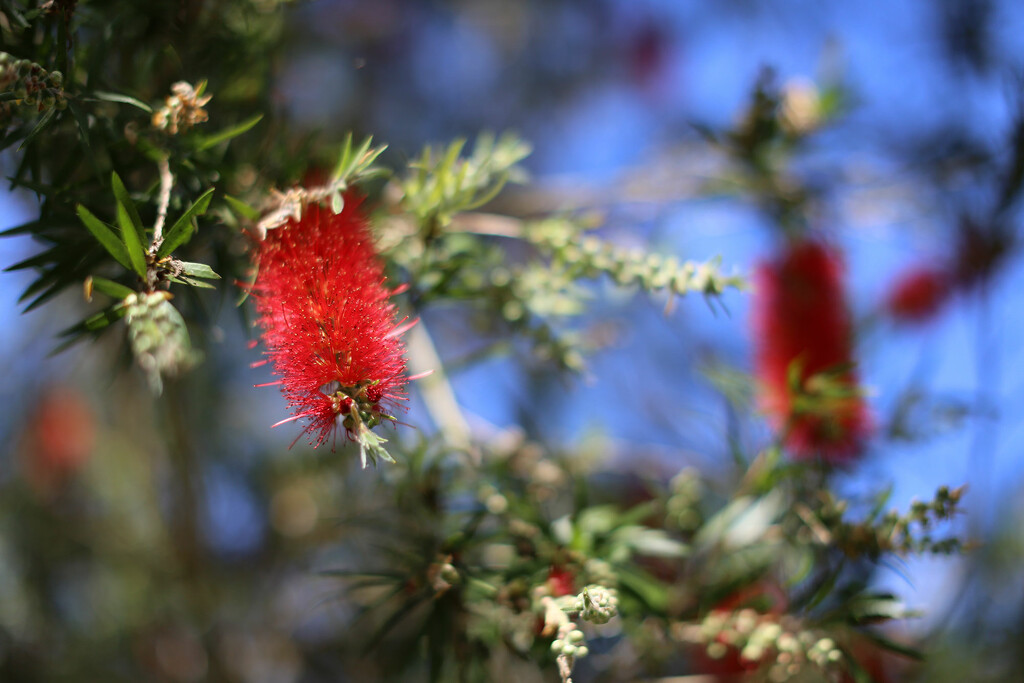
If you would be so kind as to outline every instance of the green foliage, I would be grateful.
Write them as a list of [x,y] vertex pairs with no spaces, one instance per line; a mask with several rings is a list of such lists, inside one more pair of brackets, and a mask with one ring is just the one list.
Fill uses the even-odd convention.
[[[152,406],[149,423],[131,426],[141,445],[133,449],[112,439],[81,507],[146,528],[124,536],[83,529],[59,507],[23,510],[6,498],[8,517],[60,531],[53,553],[71,576],[93,561],[110,574],[104,589],[84,592],[144,606],[109,619],[108,631],[90,631],[107,606],[73,605],[74,618],[49,612],[63,597],[49,585],[28,586],[52,559],[25,542],[28,570],[9,566],[12,600],[38,592],[47,661],[36,665],[37,678],[58,677],[64,660],[89,680],[148,680],[154,668],[139,643],[154,641],[153,653],[226,650],[241,628],[279,629],[261,583],[293,570],[292,559],[328,556],[355,617],[328,645],[283,640],[299,662],[341,661],[380,681],[421,673],[431,680],[509,680],[542,667],[564,679],[602,643],[629,641],[626,656],[603,659],[607,677],[635,677],[638,667],[732,653],[768,677],[862,674],[855,650],[863,639],[894,651],[911,652],[870,627],[912,615],[895,596],[873,591],[863,577],[892,554],[957,552],[959,540],[932,532],[957,514],[962,490],[945,490],[904,514],[881,512],[884,500],[855,522],[822,467],[788,463],[776,447],[746,462],[733,490],[686,468],[668,483],[600,470],[576,448],[560,454],[515,432],[453,434],[450,425],[464,422],[454,397],[445,407],[427,399],[439,431],[422,430],[419,442],[374,431],[381,419],[355,410],[341,418],[363,464],[391,463],[353,485],[340,460],[300,452],[246,461],[244,477],[267,496],[257,507],[275,529],[272,549],[243,577],[212,560],[202,538],[202,489],[224,463],[240,458],[231,439],[197,443],[205,420],[242,421],[248,399],[214,393],[179,377],[201,362],[200,345],[221,335],[210,311],[252,277],[251,244],[319,201],[339,212],[353,187],[367,195],[375,235],[392,283],[407,285],[395,300],[410,316],[442,314],[478,332],[486,344],[463,363],[517,350],[544,370],[583,371],[586,353],[600,345],[585,328],[595,278],[650,294],[701,294],[711,301],[747,286],[743,275],[723,273],[718,259],[702,262],[618,246],[585,214],[517,217],[493,209],[508,183],[524,183],[529,144],[509,134],[424,149],[409,165],[390,168],[372,138],[302,139],[278,115],[268,83],[282,56],[283,2],[142,3],[113,0],[90,3],[57,2],[26,10],[24,3],[0,2],[0,30],[10,54],[0,52],[0,146],[18,148],[10,185],[36,194],[40,216],[4,234],[33,236],[42,250],[7,269],[37,271],[22,297],[30,310],[79,285],[95,308],[60,333],[61,348],[120,329],[156,402],[103,403],[106,411],[134,416]],[[841,108],[838,93],[823,92],[811,111],[764,81],[735,130],[708,134],[736,163],[743,188],[756,196],[789,229],[803,221],[813,194],[791,179],[784,164],[803,140]],[[845,367],[801,381],[798,366],[792,376],[799,410],[810,412],[847,397],[834,381]],[[293,183],[320,160],[321,150],[337,151],[326,185],[302,188]],[[750,384],[727,370],[714,375],[741,403]],[[65,630],[50,639],[46,627],[76,620],[87,624],[65,650]],[[0,629],[17,631],[19,622],[0,607]],[[231,656],[220,656],[210,676],[230,668]],[[342,552],[328,553],[335,533],[344,533]]]

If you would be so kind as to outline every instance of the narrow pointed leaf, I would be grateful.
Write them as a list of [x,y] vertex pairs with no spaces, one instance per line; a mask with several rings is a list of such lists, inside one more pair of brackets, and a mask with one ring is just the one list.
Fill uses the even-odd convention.
[[125,208],[139,237],[140,242],[145,242],[145,230],[136,207],[127,190],[120,178],[115,171],[111,173],[111,182],[114,194],[116,198]]
[[256,209],[236,198],[229,195],[224,195],[224,198],[232,211],[241,217],[250,221],[256,221],[260,216],[260,212]]
[[111,92],[97,91],[92,94],[96,99],[111,102],[126,104],[136,107],[148,113],[154,112],[149,105],[137,99],[130,96]]
[[96,217],[83,205],[78,205],[76,209],[78,215],[82,222],[98,241],[118,263],[129,269],[133,269],[125,246],[112,230]]
[[92,276],[92,283],[93,289],[113,298],[121,300],[134,293],[132,289],[119,283],[97,276]]
[[162,258],[172,253],[174,249],[188,241],[195,229],[194,218],[205,214],[211,201],[214,190],[212,187],[196,200],[166,233],[164,239],[157,252],[157,257]]
[[87,158],[97,178],[102,177],[98,162],[91,146],[88,125],[88,121],[85,115],[77,105],[73,102],[69,102],[68,109],[71,113],[79,129],[80,139]]
[[132,269],[141,277],[145,277],[146,271],[146,263],[145,252],[132,222],[124,205],[118,202],[117,207],[117,217],[123,240]]
[[52,108],[44,114],[36,125],[21,144],[18,149],[19,152],[40,133],[53,119],[56,115],[58,110],[56,108]]
[[200,263],[182,262],[183,273],[188,276],[211,279],[220,279],[220,276],[208,265]]
[[202,138],[197,142],[196,150],[205,150],[238,136],[246,132],[258,123],[264,116],[260,114],[250,118],[235,126],[209,136]]

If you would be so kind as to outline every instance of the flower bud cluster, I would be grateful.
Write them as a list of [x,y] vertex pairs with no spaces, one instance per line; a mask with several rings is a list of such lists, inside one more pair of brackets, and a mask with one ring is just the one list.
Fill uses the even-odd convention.
[[171,295],[164,291],[148,293],[135,293],[124,299],[130,346],[139,365],[145,372],[154,391],[159,392],[162,387],[161,375],[173,375],[192,366],[197,361],[197,354],[191,348],[186,325],[180,314],[169,302]]
[[48,71],[38,64],[25,59],[18,59],[6,52],[0,52],[0,92],[9,92],[14,94],[14,99],[0,104],[0,125],[7,125],[14,114],[13,106],[33,107],[37,113],[53,109],[62,110],[67,107],[67,100],[63,88],[63,74],[59,71]]
[[604,624],[618,614],[618,601],[616,591],[599,585],[591,585],[584,588],[575,601],[573,611],[579,612],[580,619],[596,624]]
[[741,288],[745,285],[741,276],[723,276],[716,261],[703,263],[687,262],[681,263],[674,257],[667,257],[638,250],[625,250],[592,236],[582,237],[577,227],[569,230],[565,221],[550,220],[535,224],[527,232],[527,239],[550,253],[557,263],[569,269],[572,274],[590,277],[608,274],[621,286],[638,285],[646,291],[668,290],[679,295],[696,292],[712,295],[720,294],[728,287]]
[[670,528],[676,528],[684,532],[694,532],[702,522],[702,518],[699,508],[700,503],[703,497],[704,489],[699,473],[695,468],[689,467],[684,469],[671,480],[671,494],[666,503],[667,511],[667,523]]
[[212,95],[202,95],[205,88],[205,81],[195,87],[185,81],[173,84],[172,89],[172,94],[165,99],[165,105],[154,113],[152,117],[152,127],[163,130],[172,135],[185,132],[195,125],[208,120],[208,114],[203,107],[212,99]]
[[551,649],[556,655],[561,656],[575,658],[581,658],[586,657],[589,653],[589,649],[585,643],[585,637],[582,631],[578,629],[574,622],[568,621],[560,626],[556,639],[551,643]]
[[708,657],[722,660],[730,651],[739,652],[739,661],[753,667],[766,666],[769,681],[784,681],[810,666],[820,671],[829,671],[839,666],[844,657],[843,653],[832,639],[819,632],[802,628],[799,622],[791,617],[761,614],[752,609],[744,609],[734,612],[714,610],[698,625],[681,625],[672,631],[677,638],[705,646]]
[[961,550],[961,543],[955,538],[934,539],[928,531],[936,522],[948,520],[958,512],[964,488],[952,489],[944,486],[939,488],[933,500],[929,502],[915,501],[908,512],[904,514],[891,510],[878,519],[855,522],[844,522],[843,516],[847,508],[846,501],[826,497],[817,515],[828,535],[823,538],[830,538],[850,556],[866,555],[870,557],[877,557],[884,552],[917,553],[925,552],[948,554]]

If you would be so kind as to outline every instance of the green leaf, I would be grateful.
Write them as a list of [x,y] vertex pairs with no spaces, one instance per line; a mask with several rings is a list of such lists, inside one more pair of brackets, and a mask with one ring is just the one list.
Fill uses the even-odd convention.
[[618,577],[620,590],[625,590],[633,593],[650,608],[658,613],[667,607],[669,601],[667,589],[665,585],[643,570],[631,565],[620,565],[615,567],[616,576]]
[[183,276],[181,277],[173,277],[169,278],[171,282],[174,282],[179,284],[183,284],[199,288],[215,289],[214,286],[202,281]]
[[98,241],[119,264],[131,270],[133,267],[124,244],[119,240],[113,231],[97,218],[83,205],[79,204],[75,209],[80,219]]
[[92,276],[92,283],[93,289],[113,298],[121,300],[135,292],[132,289],[119,283],[97,276]]
[[894,652],[920,662],[925,660],[924,654],[918,649],[894,641],[874,631],[869,630],[865,630],[861,632],[869,639],[884,649]]
[[254,126],[264,117],[261,113],[248,119],[237,125],[212,135],[200,138],[197,142],[196,149],[200,151],[205,150],[243,134]]
[[224,199],[228,204],[231,210],[235,212],[239,216],[250,221],[256,221],[260,216],[260,211],[252,207],[238,199],[229,195],[224,195]]
[[116,172],[112,172],[111,177],[111,182],[114,194],[116,198],[126,209],[139,238],[139,242],[144,242],[146,238],[144,227],[137,209],[126,188]]
[[125,206],[118,201],[117,206],[117,218],[132,269],[141,277],[146,277],[146,258],[144,249]]
[[57,114],[58,110],[55,108],[51,108],[42,116],[36,125],[24,140],[17,150],[20,151],[40,133],[50,122]]
[[41,253],[4,268],[4,272],[13,271],[41,266],[47,263],[58,261],[60,255],[65,249],[61,246],[55,246]]
[[96,332],[103,329],[112,323],[124,317],[128,308],[119,302],[107,308],[86,318],[80,322],[66,328],[57,334],[61,337],[69,338],[52,351],[52,355],[64,350],[81,339],[84,334]]
[[211,201],[214,188],[211,188],[198,198],[172,226],[166,234],[156,254],[158,258],[162,258],[170,254],[175,249],[189,240],[195,229],[194,218],[205,214]]
[[848,608],[850,617],[856,623],[871,623],[902,619],[917,615],[912,610],[908,610],[904,604],[894,596],[890,594],[883,593],[881,594],[867,594],[858,596],[849,601]]
[[149,105],[135,98],[123,94],[101,91],[97,91],[92,94],[96,99],[104,101],[126,104],[136,107],[150,114],[154,111]]
[[189,262],[181,262],[182,270],[184,274],[189,276],[210,279],[220,279],[219,275],[213,271],[211,267],[205,264]]
[[81,142],[87,158],[97,178],[102,176],[96,157],[91,146],[87,119],[76,103],[69,101],[68,108],[72,115],[79,129]]

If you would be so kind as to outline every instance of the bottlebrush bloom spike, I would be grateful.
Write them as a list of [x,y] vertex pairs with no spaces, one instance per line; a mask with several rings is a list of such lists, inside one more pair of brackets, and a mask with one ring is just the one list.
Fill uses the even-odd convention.
[[773,261],[761,265],[757,271],[753,321],[756,347],[755,370],[761,386],[761,407],[776,427],[783,432],[785,444],[795,457],[805,459],[819,456],[830,462],[845,461],[856,455],[870,428],[870,420],[854,374],[849,368],[852,362],[852,329],[843,294],[840,263],[829,250],[816,242],[802,242],[791,246]]
[[259,274],[252,288],[267,355],[294,415],[286,421],[307,420],[305,431],[312,445],[319,446],[341,426],[349,439],[359,441],[365,467],[366,451],[389,459],[378,443],[385,441],[368,430],[392,416],[393,411],[404,398],[406,361],[400,334],[410,327],[406,320],[396,320],[396,311],[365,220],[358,210],[358,202],[350,199],[340,215],[315,205],[307,206],[300,220],[290,219],[280,227],[269,231],[257,249]]
[[939,269],[928,267],[917,267],[902,274],[895,282],[887,297],[886,306],[890,315],[895,319],[911,322],[922,322],[934,316],[947,300],[952,292],[950,286],[951,279],[950,275]]

